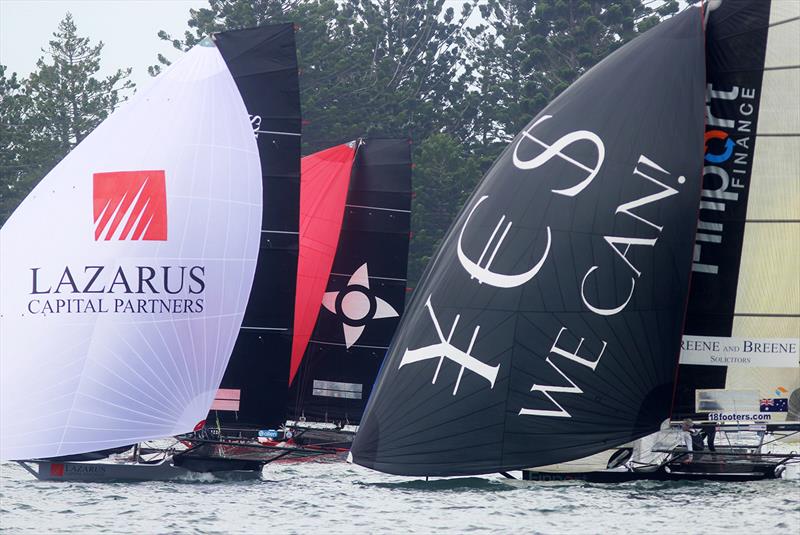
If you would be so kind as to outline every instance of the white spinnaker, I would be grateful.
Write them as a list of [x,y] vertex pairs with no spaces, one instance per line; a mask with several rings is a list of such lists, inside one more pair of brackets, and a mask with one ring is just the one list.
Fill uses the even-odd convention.
[[[768,339],[800,339],[800,96],[800,1],[773,1],[771,5],[757,132],[759,136],[756,142],[751,177],[732,336]],[[789,397],[791,393],[800,388],[800,363],[790,368],[761,368],[728,366],[725,387],[731,390],[759,390],[759,399]],[[787,412],[771,413],[772,421],[785,420]]]
[[[45,457],[98,450],[190,431],[207,415],[236,339],[252,284],[259,246],[262,203],[261,171],[257,148],[244,104],[221,55],[214,46],[197,46],[106,120],[43,179],[0,231],[0,460]],[[96,173],[163,170],[166,193],[167,240],[119,240],[120,228],[111,241],[95,240],[94,205],[98,201],[92,178]],[[77,301],[69,301],[72,310],[49,313],[44,302],[57,309],[58,299],[102,303],[106,312],[76,312]],[[104,267],[90,289],[106,288],[104,293],[85,293],[89,277],[98,271],[95,265]],[[138,273],[141,266],[147,279],[150,267],[157,274],[140,288]],[[171,295],[163,287],[164,266],[169,268]],[[51,290],[50,294],[33,294],[33,268],[37,268],[37,291]],[[129,289],[114,276],[120,267],[125,274]],[[64,275],[65,266],[70,268],[76,287]],[[123,217],[120,227],[134,215]],[[130,306],[120,307],[117,298]]]

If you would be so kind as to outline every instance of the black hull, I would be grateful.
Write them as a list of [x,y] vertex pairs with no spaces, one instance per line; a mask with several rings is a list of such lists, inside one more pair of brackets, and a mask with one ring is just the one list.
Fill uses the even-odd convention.
[[733,465],[724,465],[700,462],[698,463],[674,463],[649,472],[623,471],[607,471],[564,473],[552,473],[523,470],[523,481],[529,481],[546,482],[551,481],[584,481],[594,483],[619,483],[642,480],[663,481],[729,481],[733,482],[754,481],[780,478],[783,471],[783,465],[775,463],[737,463]]
[[18,461],[19,465],[40,481],[90,482],[101,483],[158,481],[196,481],[198,474],[209,474],[226,481],[236,481],[257,479],[261,478],[261,469],[255,470],[246,469],[238,470],[229,465],[219,470],[196,470],[177,465],[169,459],[158,462],[143,463],[77,462],[53,462],[41,460],[27,461]]
[[312,448],[324,448],[334,450],[350,450],[355,433],[351,431],[328,429],[319,429],[298,427],[294,429],[295,433],[294,442],[300,446]]
[[191,456],[175,455],[173,458],[173,465],[184,468],[192,472],[201,473],[214,473],[236,471],[250,471],[260,473],[266,461],[239,459],[234,459],[206,456]]

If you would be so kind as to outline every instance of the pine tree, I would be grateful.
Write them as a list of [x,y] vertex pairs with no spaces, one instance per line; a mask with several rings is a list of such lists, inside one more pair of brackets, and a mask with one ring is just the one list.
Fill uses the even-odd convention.
[[[72,15],[67,13],[45,50],[46,56],[39,59],[35,71],[22,83],[14,76],[7,78],[3,75],[2,93],[4,102],[3,129],[14,133],[3,140],[3,148],[9,151],[2,159],[2,196],[0,200],[0,221],[4,222],[13,210],[47,172],[81,141],[125,99],[125,92],[135,87],[128,79],[131,69],[119,70],[104,78],[98,78],[103,42],[91,46],[89,38],[79,36]],[[6,116],[5,106],[15,110],[16,116]]]
[[[461,100],[468,85],[461,52],[466,45],[464,27],[478,0],[468,0],[459,15],[443,0],[408,1],[372,0],[313,0],[301,2],[286,0],[209,0],[209,7],[190,11],[189,29],[180,40],[160,31],[160,37],[179,49],[186,50],[211,32],[292,21],[296,24],[301,97],[304,120],[304,153],[309,153],[365,135],[401,135],[420,141],[436,131],[457,131],[451,112]],[[169,64],[165,57],[159,56],[160,64]],[[159,72],[161,66],[153,66],[151,73]]]
[[660,19],[675,13],[679,7],[676,0],[665,0],[655,10],[648,6],[653,0],[490,0],[480,8],[484,23],[471,31],[473,42],[472,57],[481,58],[475,62],[475,69],[481,85],[482,105],[473,115],[479,140],[494,153],[499,153],[499,146],[491,146],[491,141],[500,140],[506,142],[515,135],[541,110],[587,70],[628,41],[658,23]]

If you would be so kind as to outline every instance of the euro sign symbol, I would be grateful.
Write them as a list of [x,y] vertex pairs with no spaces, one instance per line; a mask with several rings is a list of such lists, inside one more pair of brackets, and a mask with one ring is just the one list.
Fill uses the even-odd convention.
[[490,246],[505,220],[505,214],[501,217],[476,263],[467,257],[463,250],[462,243],[465,231],[472,216],[480,204],[486,200],[489,196],[482,196],[471,210],[462,228],[457,245],[457,256],[463,268],[470,274],[472,279],[477,279],[481,283],[486,283],[492,286],[502,288],[511,288],[519,286],[529,281],[536,275],[543,265],[549,253],[551,242],[551,234],[550,227],[546,227],[547,235],[547,243],[543,254],[535,265],[526,272],[512,275],[496,273],[489,269],[496,256],[501,245],[513,224],[510,220],[506,225],[485,265],[481,266]]
[[[550,145],[533,136],[531,132],[540,124],[553,116],[544,115],[522,133],[522,137],[515,144],[512,156],[514,165],[521,170],[528,170],[537,168],[557,156],[588,173],[586,178],[574,186],[564,189],[552,189],[552,193],[573,197],[581,192],[595,177],[603,164],[605,152],[602,140],[594,133],[584,130],[575,131],[561,137],[554,143]],[[564,148],[577,141],[588,141],[594,144],[598,152],[597,163],[591,168],[563,153]],[[545,148],[541,154],[529,160],[522,160],[518,155],[519,148],[524,140],[529,140]]]
[[454,322],[447,337],[445,337],[431,304],[431,295],[425,305],[428,310],[435,329],[441,342],[417,349],[406,349],[398,367],[398,369],[407,364],[433,359],[439,359],[438,365],[433,377],[432,384],[436,383],[444,358],[448,359],[460,365],[461,367],[453,392],[454,397],[458,390],[465,368],[487,380],[493,389],[500,365],[490,366],[470,355],[479,331],[480,326],[475,327],[469,346],[466,352],[455,347],[450,343],[461,315],[456,315]]

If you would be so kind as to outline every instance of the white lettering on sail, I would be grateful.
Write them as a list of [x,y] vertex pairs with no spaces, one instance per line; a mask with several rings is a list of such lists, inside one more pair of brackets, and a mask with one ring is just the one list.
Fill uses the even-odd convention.
[[[530,391],[542,392],[558,409],[537,409],[521,408],[518,415],[524,416],[571,417],[571,414],[558,403],[551,394],[558,393],[583,394],[582,389],[560,369],[548,356],[546,360],[571,386],[558,386],[533,384]],[[555,354],[589,368],[594,371],[604,353],[607,343],[603,340],[603,347],[595,360],[590,360],[577,355],[585,338],[581,338],[576,349],[572,352],[567,351],[557,345],[562,333],[568,329],[562,326],[550,350],[550,354]]]
[[622,311],[629,303],[634,293],[636,281],[632,276],[631,278],[631,286],[629,294],[626,300],[621,305],[606,309],[600,308],[590,304],[585,295],[585,283],[590,274],[599,268],[599,266],[592,266],[587,272],[582,280],[581,287],[581,298],[584,304],[589,310],[598,315],[607,316],[615,315]]
[[639,199],[620,205],[616,210],[616,214],[623,213],[649,225],[660,232],[663,228],[633,213],[631,210],[639,207],[671,196],[677,194],[677,190],[640,171],[638,164],[644,163],[651,168],[669,176],[669,172],[656,164],[644,155],[640,155],[637,165],[632,173],[641,176],[663,188],[661,192],[643,197]]
[[[608,236],[603,237],[612,248],[626,263],[636,274],[638,278],[642,273],[628,260],[627,255],[628,251],[632,245],[645,245],[653,247],[657,240],[657,238],[649,239]],[[625,244],[626,246],[622,252],[617,246],[619,244]]]
[[501,217],[476,263],[470,260],[463,251],[462,242],[466,228],[477,207],[489,196],[482,196],[472,208],[462,228],[457,245],[457,256],[462,266],[470,275],[472,279],[477,279],[479,283],[486,283],[492,286],[502,288],[511,288],[519,286],[531,280],[539,271],[543,265],[549,253],[551,242],[551,234],[549,225],[547,229],[547,242],[544,252],[537,263],[529,270],[523,273],[510,275],[493,272],[489,269],[503,241],[509,232],[512,222],[508,221],[484,267],[480,265],[499,230],[505,220],[505,214]]
[[[603,164],[605,153],[604,145],[601,139],[594,133],[584,130],[572,132],[561,137],[554,143],[550,145],[533,136],[530,132],[540,124],[553,116],[544,115],[522,133],[521,137],[514,147],[512,156],[514,165],[518,168],[524,170],[535,169],[557,156],[583,170],[589,174],[586,178],[572,187],[564,189],[552,190],[553,193],[573,197],[581,192],[595,177]],[[597,161],[594,167],[590,167],[572,158],[561,152],[564,148],[577,141],[589,141],[596,146],[598,153]],[[525,138],[545,148],[544,152],[529,160],[521,160],[518,154],[519,146]]]
[[260,130],[262,119],[259,115],[250,115],[250,120],[254,135],[257,139]]
[[466,352],[455,347],[450,343],[459,319],[457,314],[449,334],[446,339],[431,304],[431,296],[429,296],[425,305],[429,312],[432,321],[440,341],[441,342],[417,349],[406,349],[398,367],[398,369],[405,365],[432,359],[440,359],[432,381],[435,385],[444,357],[460,365],[461,369],[452,394],[456,395],[465,368],[477,374],[487,380],[493,389],[500,365],[490,366],[470,355],[479,331],[480,326],[475,327],[469,346]]
[[[643,238],[608,236],[604,236],[605,240],[613,250],[635,274],[636,278],[631,277],[631,285],[628,297],[622,304],[608,308],[602,308],[589,302],[586,296],[585,286],[589,275],[599,269],[598,265],[592,266],[583,277],[581,284],[581,298],[585,306],[593,313],[604,316],[611,316],[622,312],[630,301],[634,293],[637,278],[642,274],[627,257],[628,252],[633,245],[654,247],[658,238]],[[633,200],[622,204],[617,207],[615,214],[624,214],[646,224],[659,232],[663,231],[663,227],[633,212],[637,208],[667,198],[678,193],[676,189],[665,184],[640,170],[639,164],[645,164],[651,169],[669,175],[670,173],[645,156],[641,154],[632,174],[643,177],[649,181],[660,186],[662,191]],[[685,183],[685,177],[681,176],[677,179],[679,184]],[[625,245],[624,249],[620,249],[619,245]]]

